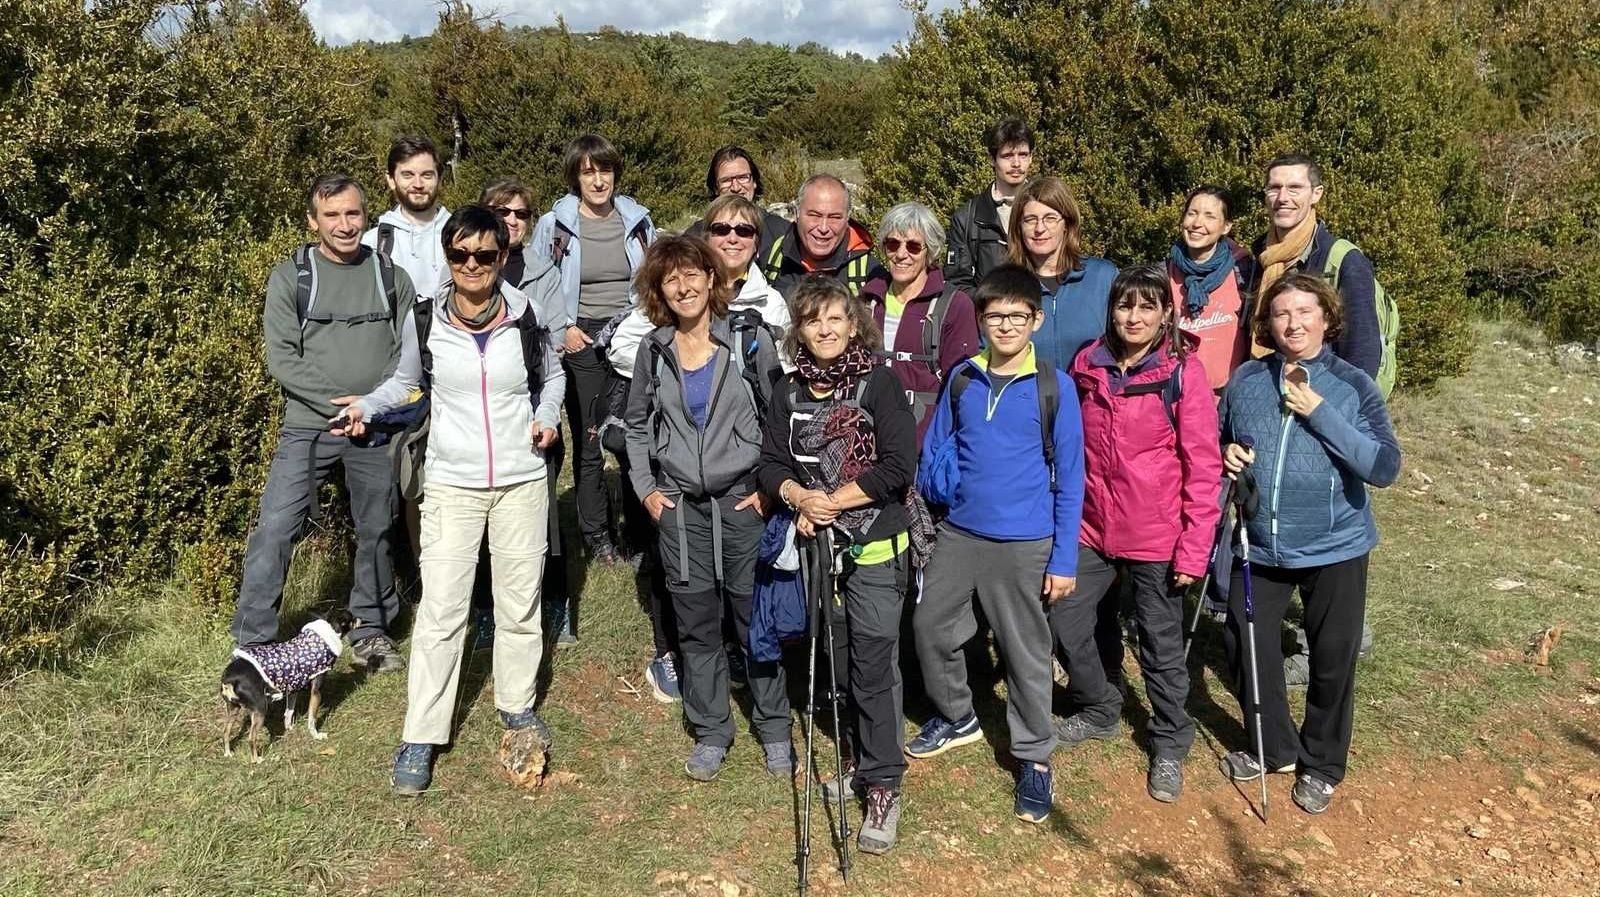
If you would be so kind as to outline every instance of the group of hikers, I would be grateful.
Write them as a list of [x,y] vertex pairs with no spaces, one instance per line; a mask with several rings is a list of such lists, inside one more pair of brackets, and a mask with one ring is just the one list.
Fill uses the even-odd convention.
[[[1320,814],[1346,774],[1370,552],[1378,541],[1368,489],[1394,481],[1401,459],[1384,400],[1394,377],[1393,328],[1368,258],[1317,220],[1323,173],[1307,156],[1280,156],[1265,166],[1266,235],[1251,248],[1235,243],[1229,193],[1209,184],[1189,191],[1169,257],[1121,269],[1083,251],[1081,207],[1063,180],[1032,174],[1035,134],[1022,120],[1004,118],[986,136],[994,178],[948,221],[917,201],[889,207],[874,232],[854,218],[846,184],[818,174],[798,189],[792,222],[763,209],[761,169],[746,150],[727,145],[709,160],[705,216],[680,235],[659,235],[647,209],[623,194],[624,156],[594,134],[571,141],[563,163],[568,192],[535,221],[535,197],[514,178],[491,181],[477,202],[450,212],[440,206],[441,154],[423,137],[396,140],[386,163],[396,205],[370,229],[362,186],[342,174],[317,177],[307,197],[311,241],[270,274],[264,316],[265,355],[288,404],[249,547],[232,635],[242,647],[274,640],[289,557],[321,483],[342,462],[355,530],[352,653],[372,671],[408,669],[408,705],[390,783],[401,794],[427,790],[437,749],[448,742],[468,642],[493,645],[493,696],[503,727],[549,733],[535,706],[547,635],[560,645],[578,638],[563,556],[580,550],[597,565],[636,564],[654,629],[654,654],[644,673],[657,700],[679,702],[693,742],[683,769],[694,780],[716,779],[736,736],[729,689],[748,688],[750,721],[769,774],[790,777],[797,768],[782,647],[821,609],[844,712],[836,722],[843,763],[825,790],[863,800],[859,849],[880,854],[895,844],[907,764],[982,740],[967,663],[993,639],[1006,684],[1006,744],[1017,765],[1015,815],[1039,823],[1052,809],[1051,755],[1060,747],[1119,736],[1126,608],[1150,705],[1148,794],[1178,801],[1195,726],[1189,715],[1183,607],[1190,591],[1214,607],[1249,741],[1221,761],[1233,781],[1294,772],[1293,800]],[[1282,626],[1294,592],[1303,604],[1305,722],[1291,719]],[[407,665],[392,639],[401,608],[390,553],[414,551],[421,581]],[[554,513],[566,406],[579,532],[564,533]],[[929,713],[907,739],[901,641],[910,639]],[[795,585],[820,550],[827,608]],[[1070,716],[1052,713],[1055,661],[1064,669]],[[608,450],[623,473],[619,516],[604,474]],[[1255,498],[1231,528],[1228,505],[1248,490]]]

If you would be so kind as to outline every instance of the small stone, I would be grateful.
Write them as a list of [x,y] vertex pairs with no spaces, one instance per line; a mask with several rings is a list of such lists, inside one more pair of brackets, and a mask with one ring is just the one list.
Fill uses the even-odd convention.
[[1546,787],[1545,781],[1536,773],[1532,770],[1523,770],[1523,779],[1535,789],[1542,790]]
[[1482,839],[1488,837],[1489,833],[1487,829],[1480,826],[1474,826],[1467,829],[1467,834],[1474,839]]
[[1318,826],[1310,826],[1307,833],[1321,848],[1330,853],[1337,853],[1336,847],[1332,839]]
[[1306,865],[1305,856],[1293,848],[1283,850],[1281,856],[1287,861],[1295,865],[1304,867]]
[[1349,805],[1354,812],[1359,816],[1364,816],[1364,804],[1358,799],[1352,799],[1349,803]]
[[1490,857],[1503,862],[1510,862],[1512,858],[1509,850],[1499,847],[1488,848],[1486,852]]

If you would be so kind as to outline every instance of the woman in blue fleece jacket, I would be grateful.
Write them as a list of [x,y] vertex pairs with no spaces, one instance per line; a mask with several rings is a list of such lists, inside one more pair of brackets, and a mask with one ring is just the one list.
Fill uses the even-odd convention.
[[[1355,667],[1364,612],[1368,558],[1379,539],[1367,486],[1388,486],[1397,476],[1402,456],[1381,394],[1371,376],[1334,354],[1328,343],[1339,335],[1344,316],[1340,294],[1321,276],[1300,272],[1283,276],[1261,296],[1266,314],[1258,318],[1256,340],[1277,350],[1238,367],[1224,391],[1219,409],[1225,468],[1234,477],[1248,467],[1260,494],[1259,511],[1248,523],[1256,624],[1254,650],[1260,678],[1260,715],[1267,770],[1299,773],[1291,796],[1308,813],[1322,813],[1344,776],[1353,725]],[[1304,724],[1297,731],[1289,710],[1282,664],[1280,627],[1289,599],[1298,588],[1305,608],[1305,626],[1312,651]],[[1224,646],[1242,706],[1250,708],[1243,672],[1245,624],[1242,569],[1233,571]],[[1252,780],[1264,773],[1253,755],[1237,750],[1223,758],[1223,772],[1237,781]],[[1245,713],[1247,741],[1254,742],[1255,713]]]
[[1083,255],[1081,239],[1082,216],[1073,194],[1063,181],[1054,177],[1041,177],[1028,182],[1015,198],[1008,228],[1010,261],[1026,267],[1037,277],[1044,322],[1033,337],[1033,346],[1040,364],[1068,370],[1079,350],[1104,334],[1110,288],[1118,268],[1103,258]]

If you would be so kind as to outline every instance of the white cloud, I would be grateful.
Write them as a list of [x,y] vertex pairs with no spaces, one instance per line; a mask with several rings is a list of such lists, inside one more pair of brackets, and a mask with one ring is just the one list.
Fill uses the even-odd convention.
[[[679,32],[698,38],[733,41],[748,37],[758,41],[794,45],[813,41],[841,52],[854,51],[873,58],[909,35],[913,16],[895,0],[763,0],[741,3],[730,0],[659,0],[627,8],[614,0],[487,0],[474,6],[481,13],[494,12],[509,25],[549,26],[561,15],[574,31],[594,31],[607,24],[632,32],[658,33]],[[310,0],[304,8],[317,33],[331,44],[343,44],[358,40],[391,41],[404,35],[423,36],[434,30],[438,13],[437,0],[388,0],[379,4],[357,0]],[[932,0],[928,7],[935,10],[956,5],[960,0]]]

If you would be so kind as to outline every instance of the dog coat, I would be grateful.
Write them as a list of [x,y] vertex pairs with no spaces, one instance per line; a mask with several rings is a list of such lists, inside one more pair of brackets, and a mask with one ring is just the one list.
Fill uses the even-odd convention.
[[342,640],[326,620],[316,619],[307,623],[295,637],[287,641],[237,648],[232,652],[233,656],[247,661],[261,674],[274,699],[305,689],[312,679],[329,671],[342,653]]

